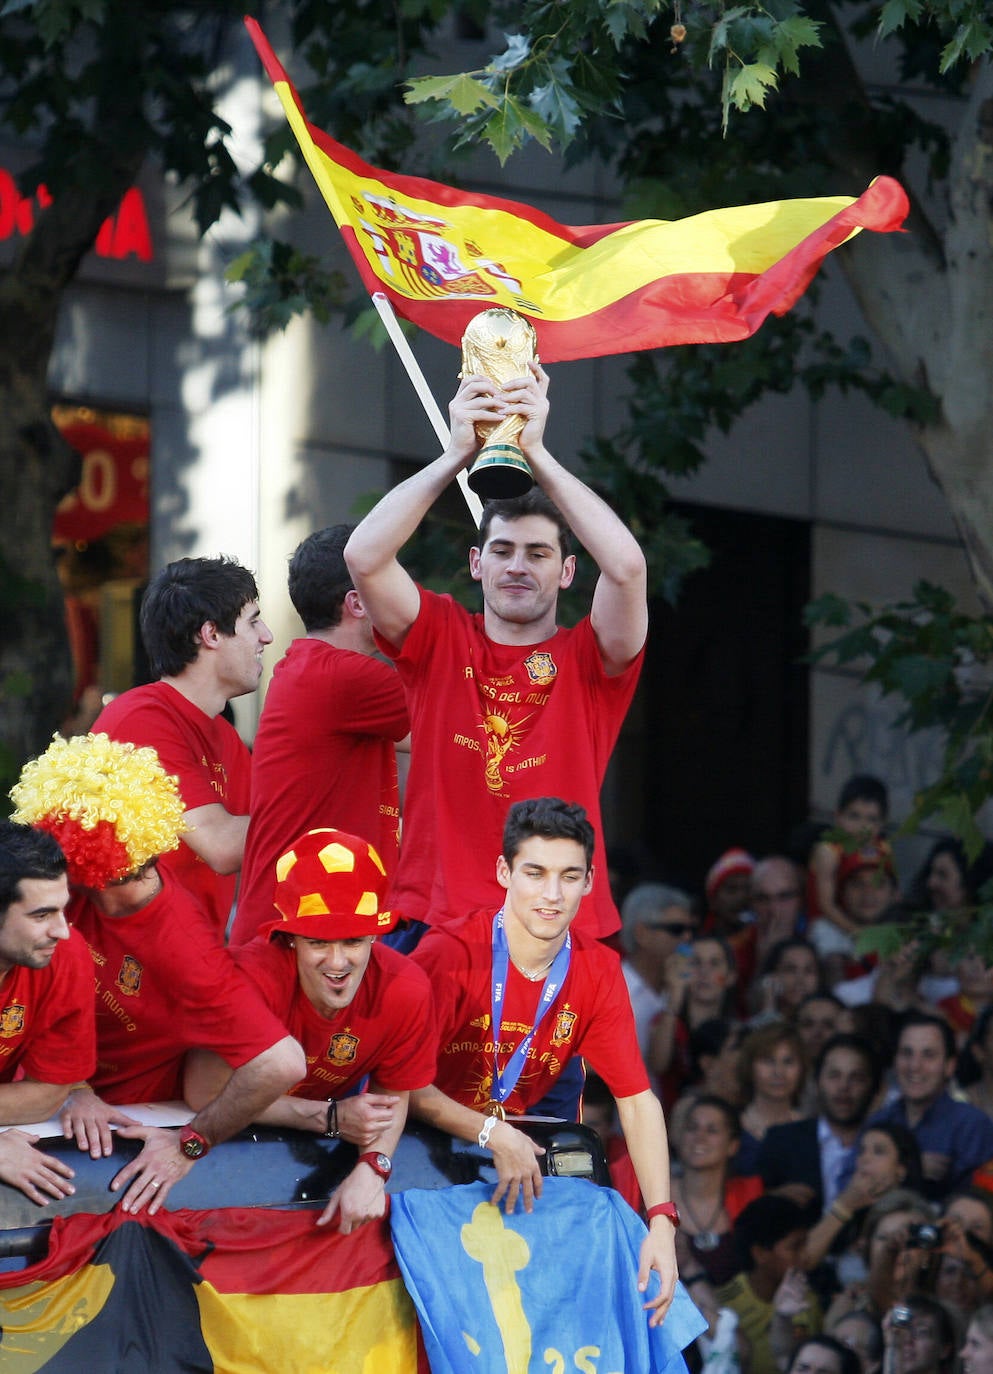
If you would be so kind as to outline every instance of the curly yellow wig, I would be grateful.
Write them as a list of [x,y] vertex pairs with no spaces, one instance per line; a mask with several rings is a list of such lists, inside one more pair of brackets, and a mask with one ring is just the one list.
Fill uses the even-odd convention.
[[48,831],[57,839],[66,856],[69,880],[74,884],[98,890],[137,871],[150,860],[177,847],[183,828],[183,805],[176,778],[166,774],[154,749],[111,740],[106,734],[89,734],[66,739],[57,734],[44,754],[26,764],[10,796],[16,807],[12,820]]

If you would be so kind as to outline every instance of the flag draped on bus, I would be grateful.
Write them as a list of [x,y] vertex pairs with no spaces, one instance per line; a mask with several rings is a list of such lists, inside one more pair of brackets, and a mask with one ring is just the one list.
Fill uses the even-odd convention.
[[393,1196],[391,1218],[394,1246],[407,1288],[416,1303],[432,1374],[523,1374],[534,1369],[599,1371],[636,1370],[641,1374],[686,1374],[683,1352],[708,1326],[681,1285],[661,1327],[651,1327],[643,1304],[659,1292],[655,1273],[645,1294],[636,1288],[640,1250],[646,1226],[616,1192],[584,1180],[548,1177],[532,1214],[519,1209],[509,1216],[489,1202],[493,1185],[481,1182],[434,1191],[412,1190]]
[[181,1368],[194,1374],[245,1369],[355,1371],[400,1370],[428,1374],[414,1307],[406,1291],[393,1253],[388,1220],[368,1223],[350,1236],[316,1226],[314,1210],[235,1209],[167,1212],[130,1218],[118,1210],[102,1215],[81,1214],[54,1220],[46,1258],[22,1272],[0,1274],[0,1365],[7,1374],[61,1374],[141,1368],[149,1374],[161,1374]]
[[298,94],[255,20],[244,20],[309,167],[370,293],[384,292],[397,313],[440,338],[459,346],[467,322],[483,308],[505,306],[529,318],[536,328],[542,361],[562,361],[686,343],[732,342],[752,335],[770,314],[784,315],[804,292],[827,254],[863,229],[889,233],[900,228],[910,208],[904,190],[893,178],[878,177],[860,197],[830,196],[712,210],[675,221],[640,221],[608,225],[566,226],[528,205],[373,167],[308,121]]

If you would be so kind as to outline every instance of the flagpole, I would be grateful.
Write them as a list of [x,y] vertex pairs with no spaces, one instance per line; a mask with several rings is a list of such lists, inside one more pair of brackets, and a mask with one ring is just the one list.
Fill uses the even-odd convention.
[[[450,431],[408,343],[399,325],[388,298],[381,292],[373,292],[371,298],[384,325],[440,443],[446,449],[450,440]],[[478,497],[468,486],[466,470],[462,469],[457,475],[457,480],[474,523],[478,529],[482,513],[482,505]]]

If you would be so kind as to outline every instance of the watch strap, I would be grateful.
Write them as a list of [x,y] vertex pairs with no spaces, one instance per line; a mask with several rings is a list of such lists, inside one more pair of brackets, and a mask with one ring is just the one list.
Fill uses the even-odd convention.
[[652,1206],[647,1211],[647,1219],[650,1223],[655,1216],[666,1216],[672,1223],[674,1228],[679,1228],[681,1220],[678,1208],[674,1202],[669,1201]]
[[392,1160],[381,1151],[369,1151],[359,1155],[358,1162],[367,1164],[383,1181],[388,1180],[392,1172]]

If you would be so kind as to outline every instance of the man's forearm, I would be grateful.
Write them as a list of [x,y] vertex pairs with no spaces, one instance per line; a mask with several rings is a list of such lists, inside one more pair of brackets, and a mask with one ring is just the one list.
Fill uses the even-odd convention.
[[526,455],[533,468],[535,477],[541,488],[560,510],[576,538],[594,559],[603,574],[616,583],[643,586],[646,578],[646,560],[637,540],[612,509],[590,488],[556,459],[542,445],[535,452]]
[[188,828],[181,837],[194,852],[218,874],[229,875],[240,871],[243,860],[249,817],[230,813],[220,803],[212,803],[187,811],[183,817]]
[[415,1091],[410,1094],[410,1114],[443,1131],[467,1142],[476,1142],[486,1119],[483,1114],[456,1102],[435,1087],[431,1087]]
[[668,1139],[661,1104],[649,1090],[630,1097],[616,1099],[618,1117],[646,1209],[671,1199]]
[[24,1079],[17,1082],[0,1084],[0,1125],[20,1125],[45,1121],[56,1114],[69,1095],[73,1085],[63,1085],[49,1084],[29,1079]]
[[388,492],[359,524],[350,536],[344,551],[345,561],[358,587],[363,578],[373,576],[396,558],[401,548],[415,532],[428,512],[464,465],[464,460],[449,450],[441,456]]
[[269,1049],[235,1070],[220,1093],[197,1112],[190,1124],[213,1145],[225,1140],[258,1119],[270,1105],[306,1074],[306,1062],[302,1049],[292,1037],[288,1036]]

